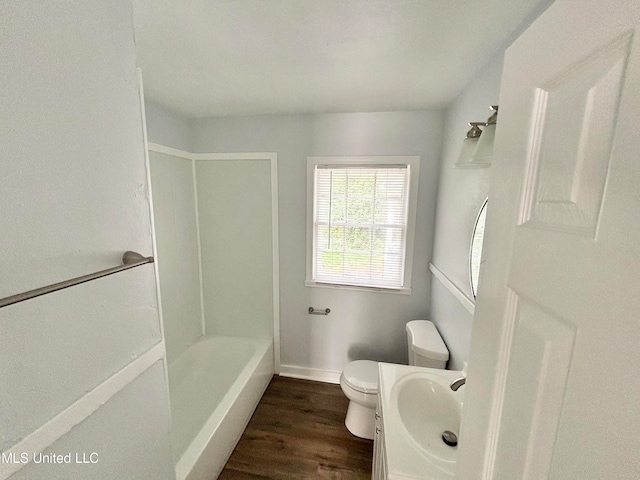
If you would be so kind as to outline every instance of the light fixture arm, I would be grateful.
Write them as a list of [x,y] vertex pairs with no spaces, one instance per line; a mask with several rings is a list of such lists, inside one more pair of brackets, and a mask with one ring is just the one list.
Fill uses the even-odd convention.
[[498,112],[499,106],[497,105],[493,105],[490,107],[493,111],[492,115],[488,118],[485,124],[486,125],[493,125],[497,124]]
[[482,133],[482,130],[478,127],[481,125],[485,125],[485,123],[483,122],[469,122],[468,125],[472,127],[466,134],[466,139],[473,138],[479,138]]
[[479,138],[483,131],[478,127],[483,126],[496,125],[497,123],[499,105],[493,105],[490,107],[493,111],[492,115],[488,118],[486,122],[469,122],[468,125],[472,127],[466,134],[466,138]]

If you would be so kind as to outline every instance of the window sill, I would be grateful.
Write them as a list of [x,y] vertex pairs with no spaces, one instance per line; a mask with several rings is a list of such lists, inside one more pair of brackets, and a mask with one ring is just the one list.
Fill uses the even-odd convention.
[[378,287],[364,286],[324,283],[307,280],[305,282],[305,286],[310,287],[316,287],[343,290],[368,291],[382,293],[386,293],[406,295],[411,295],[411,288],[405,288],[395,289]]

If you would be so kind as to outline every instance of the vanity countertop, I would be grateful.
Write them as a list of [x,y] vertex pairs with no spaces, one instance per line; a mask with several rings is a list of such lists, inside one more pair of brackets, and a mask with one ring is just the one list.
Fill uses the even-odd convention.
[[[443,422],[458,433],[464,390],[464,386],[454,393],[449,387],[450,383],[462,376],[463,372],[393,364],[379,363],[379,389],[381,413],[381,425],[384,435],[385,455],[388,479],[417,479],[442,480],[454,478],[458,447],[446,446],[442,440],[439,423]],[[433,415],[440,409],[447,409],[446,421],[439,415]],[[436,403],[429,411],[431,401]]]

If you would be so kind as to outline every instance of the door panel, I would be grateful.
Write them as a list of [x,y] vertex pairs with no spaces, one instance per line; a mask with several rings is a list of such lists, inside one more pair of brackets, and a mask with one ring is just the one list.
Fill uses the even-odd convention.
[[460,446],[460,478],[539,479],[640,479],[640,408],[640,381],[635,370],[640,361],[640,140],[636,127],[640,116],[640,1],[611,2],[558,0],[506,51],[490,193],[492,208],[487,217],[485,243],[486,269],[482,273],[476,308]]
[[534,138],[528,161],[524,193],[524,209],[521,223],[593,236],[596,230],[607,174],[620,97],[631,38],[628,33],[619,39],[572,65],[555,78],[538,88],[535,94],[532,132]]
[[504,407],[505,417],[510,418],[501,425],[498,448],[503,452],[509,452],[513,444],[526,446],[526,450],[514,455],[499,455],[498,471],[523,472],[522,478],[547,478],[552,458],[555,438],[562,409],[576,336],[576,326],[531,301],[527,300],[510,291],[511,302],[515,303],[514,318],[506,319],[516,324],[512,346],[510,372],[518,372],[509,376]]

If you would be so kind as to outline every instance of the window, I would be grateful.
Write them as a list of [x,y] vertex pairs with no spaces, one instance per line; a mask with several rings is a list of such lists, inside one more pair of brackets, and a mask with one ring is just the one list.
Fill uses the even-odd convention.
[[324,157],[309,157],[308,162],[308,225],[307,286],[344,286],[386,289],[409,293],[417,192],[419,157],[368,157],[364,158]]

